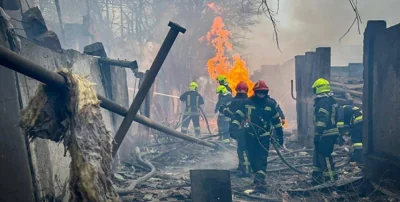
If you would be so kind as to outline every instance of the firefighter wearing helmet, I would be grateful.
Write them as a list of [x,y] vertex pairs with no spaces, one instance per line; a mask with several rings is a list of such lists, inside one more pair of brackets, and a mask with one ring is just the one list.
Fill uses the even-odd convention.
[[266,191],[266,180],[267,160],[271,136],[271,130],[274,129],[278,138],[278,143],[281,147],[283,144],[283,131],[278,110],[278,104],[274,99],[268,96],[269,89],[265,82],[260,80],[255,85],[253,89],[254,95],[244,101],[243,105],[236,111],[232,123],[232,131],[239,131],[243,128],[245,135],[245,139],[250,162],[252,170],[255,174],[254,183],[254,187],[256,191]]
[[[238,173],[237,177],[248,177],[250,176],[249,171],[250,173],[250,164],[246,147],[245,136],[243,135],[245,135],[243,130],[239,131],[231,131],[232,127],[230,127],[230,136],[237,141],[237,151],[239,162],[238,169],[237,167]],[[237,110],[242,106],[243,106],[244,101],[249,97],[247,96],[248,90],[248,86],[244,81],[240,81],[237,85],[235,89],[237,94],[229,105],[220,107],[220,113],[222,113],[226,116],[232,118]]]
[[180,96],[180,100],[185,103],[185,111],[184,111],[182,123],[181,130],[182,133],[187,134],[190,121],[192,121],[194,127],[195,135],[198,136],[200,135],[200,126],[199,109],[200,105],[204,105],[204,100],[202,96],[198,93],[198,84],[195,82],[191,82],[189,85],[189,91],[187,91]]
[[227,80],[226,76],[224,75],[219,75],[217,78],[217,80],[220,86],[221,85],[222,85],[226,87],[228,91],[232,93],[232,89],[230,88],[228,83]]
[[314,106],[314,122],[315,130],[314,143],[313,166],[313,171],[312,175],[313,179],[313,184],[319,184],[325,181],[335,181],[338,177],[335,171],[334,163],[331,155],[333,151],[334,144],[335,144],[339,134],[336,121],[337,117],[338,106],[336,101],[333,97],[333,93],[331,92],[330,85],[329,81],[323,78],[319,78],[313,83],[312,87],[313,91],[316,96]]
[[363,114],[360,108],[356,106],[350,105],[342,105],[338,110],[338,120],[337,125],[339,132],[341,136],[346,134],[350,136],[352,145],[351,150],[351,156],[350,158],[351,162],[357,162],[360,166],[363,162],[363,154],[362,152],[363,146],[362,142]]
[[[222,113],[219,113],[218,116],[217,121],[218,131],[220,138],[220,139],[224,144],[229,145],[230,145],[230,139],[229,130],[230,118],[226,116]],[[218,101],[215,107],[214,113],[218,113],[220,108],[229,104],[232,100],[232,95],[230,91],[229,92],[225,85],[221,85],[217,88],[216,92],[218,95]]]

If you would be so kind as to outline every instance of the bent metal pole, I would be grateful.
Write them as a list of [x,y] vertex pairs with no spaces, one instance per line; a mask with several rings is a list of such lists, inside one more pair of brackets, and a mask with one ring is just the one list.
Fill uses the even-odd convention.
[[[50,86],[56,87],[62,90],[66,90],[65,79],[60,75],[56,73],[44,68],[37,64],[0,45],[0,65],[13,70],[24,75],[44,83]],[[168,127],[161,124],[156,123],[150,119],[141,115],[137,114],[136,115],[133,120],[146,126],[165,133],[172,136],[191,142],[212,148],[216,148],[216,145],[206,141],[202,140],[186,135]],[[122,116],[126,116],[128,110],[122,106],[106,98],[101,95],[97,94],[98,98],[101,102],[100,106],[103,108],[113,112]]]
[[135,116],[139,110],[154,81],[174,42],[180,32],[185,34],[186,29],[170,21],[168,25],[170,29],[154,60],[141,85],[129,109],[127,114],[123,120],[114,138],[113,151],[113,156],[115,156],[132,123]]

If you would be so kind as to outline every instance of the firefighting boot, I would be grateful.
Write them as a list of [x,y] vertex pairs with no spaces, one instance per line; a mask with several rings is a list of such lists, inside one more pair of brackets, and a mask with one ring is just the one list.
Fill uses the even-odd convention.
[[263,182],[258,182],[254,183],[253,190],[255,191],[252,193],[264,193],[268,191],[268,189],[266,185],[265,181]]
[[325,181],[324,180],[322,172],[314,171],[313,170],[312,175],[311,185],[314,186],[321,184]]
[[254,192],[259,193],[263,193],[267,192],[266,179],[266,173],[262,171],[258,171],[257,173],[256,171],[255,177],[253,182],[254,186],[253,185]]
[[236,173],[236,177],[241,178],[246,178],[251,177],[251,174],[247,171],[246,170],[244,166],[245,165],[239,164],[239,167],[237,169],[238,172]]

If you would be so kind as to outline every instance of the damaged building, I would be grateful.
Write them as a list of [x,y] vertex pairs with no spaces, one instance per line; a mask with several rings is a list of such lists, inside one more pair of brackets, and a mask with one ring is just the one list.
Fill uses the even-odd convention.
[[[83,16],[82,24],[67,23],[58,27],[63,22],[54,20],[49,27],[39,8],[15,1],[0,1],[0,137],[1,141],[0,148],[0,201],[195,201],[316,201],[366,201],[370,200],[387,201],[399,200],[398,191],[399,153],[396,148],[400,129],[397,119],[400,115],[400,24],[388,28],[385,21],[369,21],[363,35],[363,61],[342,66],[332,66],[330,47],[320,47],[297,56],[279,65],[267,65],[251,73],[251,80],[268,80],[272,95],[284,109],[297,108],[286,113],[287,119],[293,121],[285,130],[285,143],[280,149],[275,142],[271,142],[266,172],[268,183],[268,193],[254,194],[252,188],[253,178],[237,176],[237,144],[222,145],[212,124],[217,125],[216,114],[209,115],[215,103],[215,93],[209,78],[197,79],[206,86],[198,92],[205,96],[207,106],[201,117],[201,137],[179,132],[180,120],[176,121],[176,113],[179,109],[179,93],[184,92],[185,87],[170,89],[161,83],[168,81],[156,81],[166,59],[176,40],[186,33],[185,28],[173,22],[164,25],[165,35],[157,53],[146,71],[139,71],[138,62],[111,57],[111,48],[91,36],[88,21],[91,17]],[[364,116],[363,133],[363,146],[364,166],[349,163],[349,146],[335,146],[332,157],[341,178],[337,182],[313,186],[309,182],[312,170],[314,126],[313,113],[314,95],[311,85],[318,78],[329,80],[335,98],[340,105],[353,105],[361,108]],[[129,88],[128,73],[139,80],[137,88]],[[158,88],[174,91],[174,95],[157,92]],[[141,138],[131,141],[134,134]],[[184,82],[196,77],[191,75]]]

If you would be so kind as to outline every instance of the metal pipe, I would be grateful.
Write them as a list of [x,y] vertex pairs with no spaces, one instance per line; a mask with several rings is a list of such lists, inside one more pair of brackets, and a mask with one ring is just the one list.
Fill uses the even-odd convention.
[[143,102],[155,79],[175,40],[180,32],[185,33],[186,29],[170,21],[168,25],[170,29],[161,47],[145,77],[131,105],[129,109],[127,114],[121,124],[114,138],[113,152],[113,156],[115,156],[123,140]]
[[57,11],[60,27],[60,29],[62,37],[63,43],[66,43],[65,39],[66,41],[64,26],[63,24],[61,12],[59,0],[55,0],[56,11]]
[[[3,46],[0,46],[0,65],[13,70],[24,75],[32,78],[46,84],[50,86],[54,86],[62,90],[67,90],[65,85],[66,83],[64,78],[60,75],[56,73],[44,68],[37,64],[11,51]],[[174,130],[161,124],[156,123],[150,119],[138,114],[134,117],[134,121],[147,126],[154,129],[175,137],[198,144],[212,148],[216,148],[217,146],[213,144],[184,134]],[[101,102],[100,106],[103,108],[118,114],[122,116],[127,116],[128,110],[122,106],[108,99],[101,95],[97,94],[98,98]]]
[[296,98],[294,96],[294,91],[293,84],[293,80],[291,80],[291,95],[292,99],[296,100]]
[[105,64],[115,66],[126,67],[132,69],[130,70],[134,70],[138,69],[138,64],[136,60],[134,61],[128,61],[118,60],[106,58],[98,58],[98,62],[102,64]]

